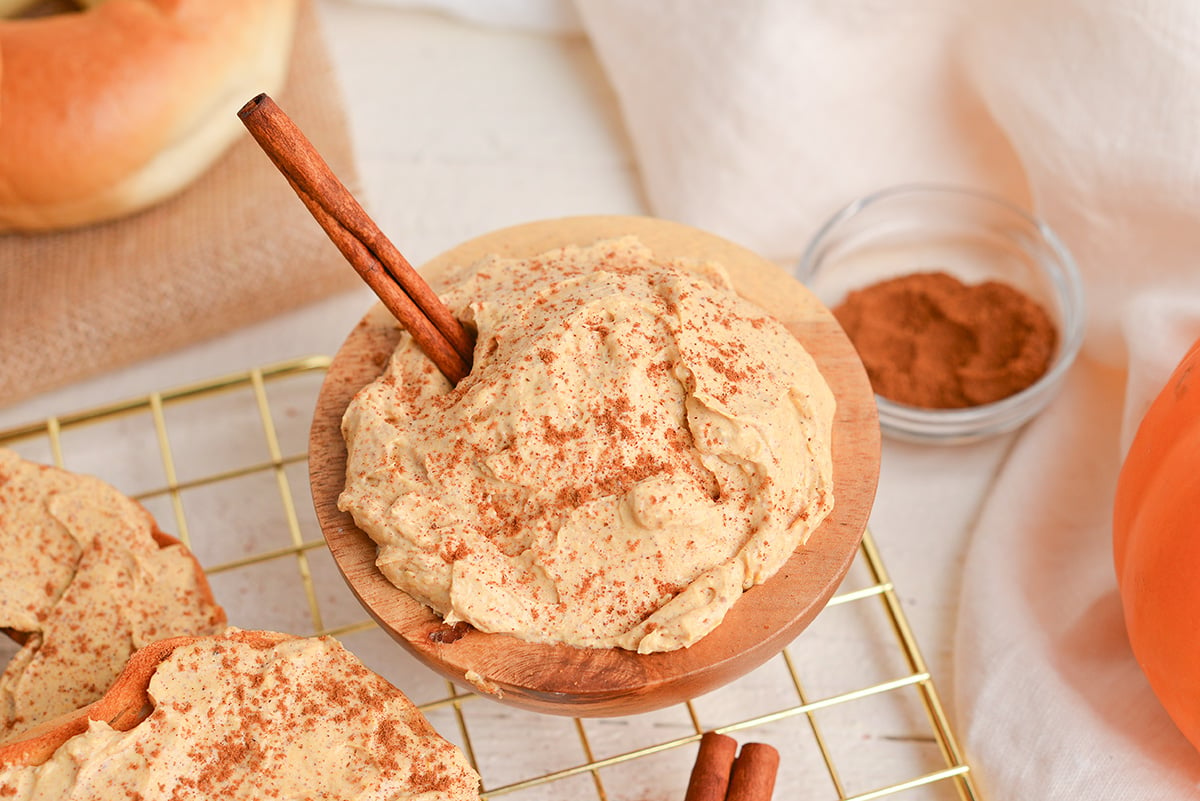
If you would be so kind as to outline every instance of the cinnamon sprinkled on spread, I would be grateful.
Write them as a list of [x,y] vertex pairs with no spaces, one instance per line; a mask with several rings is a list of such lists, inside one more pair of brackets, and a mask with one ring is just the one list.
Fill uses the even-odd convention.
[[0,626],[29,634],[0,679],[0,739],[12,736],[54,716],[70,712],[101,697],[134,650],[152,641],[174,636],[216,633],[224,627],[225,615],[209,594],[197,564],[180,545],[161,547],[154,537],[154,519],[138,504],[97,479],[26,461],[10,450],[0,449],[0,608]]
[[440,737],[401,692],[369,670],[331,638],[295,638],[262,631],[263,643],[242,642],[233,628],[225,635],[177,647],[152,676],[148,693],[156,701],[151,715],[127,732],[115,731],[103,722],[93,722],[88,731],[66,742],[43,767],[0,767],[0,797],[20,799],[38,797],[157,800],[334,798],[360,801],[420,798],[441,801],[479,800],[479,778],[460,750]]
[[391,582],[441,613],[449,625],[463,620],[484,631],[510,633],[528,640],[657,651],[687,646],[715,627],[743,590],[770,577],[829,512],[833,502],[829,445],[834,400],[810,356],[781,324],[735,294],[722,267],[659,258],[633,238],[567,248],[526,260],[489,258],[477,264],[444,299],[478,334],[473,372],[453,388],[433,371],[404,335],[383,376],[356,396],[342,423],[349,446],[347,484],[339,503],[379,545],[378,566]]

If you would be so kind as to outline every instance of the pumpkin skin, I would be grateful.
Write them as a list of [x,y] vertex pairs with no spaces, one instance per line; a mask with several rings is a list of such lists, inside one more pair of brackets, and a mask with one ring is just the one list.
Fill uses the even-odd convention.
[[1115,494],[1113,538],[1115,568],[1129,640],[1135,656],[1160,702],[1190,743],[1200,751],[1200,341],[1195,342],[1143,417],[1121,469]]

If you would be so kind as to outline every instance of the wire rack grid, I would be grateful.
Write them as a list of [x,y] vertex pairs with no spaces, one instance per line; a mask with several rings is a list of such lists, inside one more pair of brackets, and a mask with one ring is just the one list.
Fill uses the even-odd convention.
[[516,710],[453,685],[420,665],[378,629],[347,590],[321,537],[308,492],[306,452],[308,426],[328,358],[314,355],[0,431],[0,443],[29,459],[99,476],[141,502],[197,555],[232,625],[334,637],[407,694],[445,737],[461,746],[482,776],[484,798],[655,801],[682,799],[701,733],[710,730],[776,745],[782,757],[775,798],[851,801],[888,798],[972,801],[981,798],[973,773],[958,744],[933,681],[870,531],[843,586],[813,624],[774,659],[730,685],[676,707],[627,718],[569,719]]

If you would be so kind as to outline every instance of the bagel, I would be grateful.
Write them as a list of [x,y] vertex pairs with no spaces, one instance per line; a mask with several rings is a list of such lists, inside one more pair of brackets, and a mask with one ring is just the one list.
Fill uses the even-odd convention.
[[0,797],[18,800],[29,798],[150,799],[187,797],[233,799],[288,798],[425,799],[429,801],[479,801],[479,778],[460,749],[442,738],[403,693],[364,665],[331,637],[296,637],[273,632],[230,629],[220,635],[159,640],[136,653],[105,695],[89,706],[46,723],[20,740],[0,742]]
[[[81,10],[0,20],[0,231],[42,231],[75,227],[130,215],[177,193],[204,172],[244,131],[235,113],[247,99],[261,92],[280,91],[285,81],[297,13],[297,0],[90,0]],[[13,8],[22,0],[0,0]]]

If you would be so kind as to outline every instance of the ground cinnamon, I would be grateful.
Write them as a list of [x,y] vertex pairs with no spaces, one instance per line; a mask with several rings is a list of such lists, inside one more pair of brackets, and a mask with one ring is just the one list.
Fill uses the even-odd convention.
[[993,281],[967,285],[947,273],[934,271],[913,273],[880,282],[850,293],[833,312],[857,349],[875,393],[896,402],[924,408],[966,408],[1001,400],[1030,386],[1047,371],[1057,346],[1058,331],[1044,309],[1026,294],[1005,283]]

